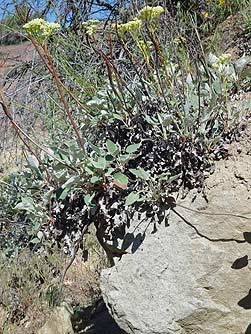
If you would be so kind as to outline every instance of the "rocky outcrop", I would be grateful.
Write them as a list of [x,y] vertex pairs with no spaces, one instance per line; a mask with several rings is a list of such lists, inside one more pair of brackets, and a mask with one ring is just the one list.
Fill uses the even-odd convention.
[[101,284],[104,299],[112,315],[122,329],[131,334],[238,334],[251,333],[251,247],[251,146],[248,138],[242,145],[238,144],[234,147],[232,157],[225,161],[217,162],[215,173],[208,180],[206,184],[206,196],[190,194],[184,199],[176,199],[177,204],[170,212],[167,223],[158,224],[156,216],[154,223],[147,220],[139,221],[135,218],[125,236],[145,236],[144,241],[136,248],[134,242],[129,242],[127,250],[132,254],[127,254],[111,268],[103,271],[102,275]]

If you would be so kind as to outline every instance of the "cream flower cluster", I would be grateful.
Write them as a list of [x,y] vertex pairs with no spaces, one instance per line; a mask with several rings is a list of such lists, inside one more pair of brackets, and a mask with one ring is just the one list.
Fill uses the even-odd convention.
[[[214,0],[214,2],[218,3],[221,7],[224,6],[225,2],[225,0]],[[206,0],[207,3],[212,4],[213,0]]]
[[51,23],[44,20],[40,18],[36,18],[25,24],[23,27],[27,33],[33,36],[38,42],[43,43],[61,27],[58,23]]
[[82,25],[83,27],[86,31],[87,35],[91,37],[95,32],[100,21],[96,19],[93,19],[86,22],[83,22]]
[[142,25],[142,21],[137,18],[134,19],[124,24],[122,24],[118,25],[118,31],[120,35],[122,35],[126,32],[129,32],[133,34],[137,34],[140,30]]
[[160,6],[150,7],[152,6],[146,6],[142,9],[141,9],[137,17],[130,21],[126,23],[117,25],[113,25],[113,28],[117,28],[118,32],[121,36],[126,32],[128,32],[134,35],[136,35],[139,33],[143,23],[146,22],[150,24],[151,27],[155,26],[159,19],[161,14],[164,13],[164,8]]
[[227,64],[231,59],[231,54],[227,53],[223,54],[217,58],[217,60],[213,63],[213,67],[217,69],[218,69]]
[[225,53],[217,57],[214,55],[210,54],[209,57],[209,64],[215,69],[216,73],[218,73],[224,77],[228,82],[230,82],[237,79],[236,71],[235,70],[233,64],[231,60],[231,54],[227,53]]
[[146,6],[141,10],[140,11],[137,17],[143,21],[145,21],[158,20],[161,14],[164,13],[164,8],[160,6],[150,7],[152,6]]

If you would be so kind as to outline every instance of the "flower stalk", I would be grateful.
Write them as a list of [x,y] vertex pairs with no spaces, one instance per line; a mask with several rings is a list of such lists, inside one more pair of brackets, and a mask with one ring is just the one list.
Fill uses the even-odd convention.
[[[60,26],[55,23],[50,23],[45,21],[41,19],[35,19],[22,26],[28,34],[28,36],[43,62],[49,70],[53,77],[56,83],[60,98],[69,119],[75,133],[82,149],[85,153],[86,151],[83,139],[79,131],[75,121],[69,107],[63,92],[64,87],[61,82],[59,78],[52,59],[48,49],[46,45],[46,41]],[[40,49],[40,45],[44,52],[44,56]]]

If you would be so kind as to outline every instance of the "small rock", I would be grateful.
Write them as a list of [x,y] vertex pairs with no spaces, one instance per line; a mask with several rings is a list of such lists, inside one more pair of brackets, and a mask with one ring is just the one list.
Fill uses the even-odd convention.
[[0,308],[0,329],[3,328],[4,328],[4,324],[7,319],[7,313],[1,306]]
[[71,321],[71,314],[67,308],[63,306],[59,307],[56,307],[53,312],[49,319],[45,324],[38,332],[38,334],[74,334]]

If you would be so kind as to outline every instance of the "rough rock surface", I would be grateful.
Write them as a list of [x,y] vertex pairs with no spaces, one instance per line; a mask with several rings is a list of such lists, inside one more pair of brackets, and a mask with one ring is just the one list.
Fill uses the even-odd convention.
[[62,306],[60,307],[56,307],[53,312],[51,316],[47,322],[45,324],[38,332],[38,334],[74,334],[71,321],[71,314],[67,309],[66,307]]
[[[206,199],[199,194],[194,199],[192,193],[184,199],[176,199],[177,205],[168,217],[168,224],[157,224],[157,231],[147,220],[140,223],[136,219],[132,221],[128,232],[143,236],[146,229],[144,242],[135,250],[132,242],[128,248],[133,254],[127,254],[111,268],[103,271],[101,285],[104,299],[112,315],[122,329],[131,334],[238,334],[251,333],[251,261],[251,196],[251,153],[250,132],[246,140],[233,146],[231,157],[227,160],[216,163],[216,171],[208,180],[206,184]],[[250,219],[235,216],[230,214],[242,215]]]

